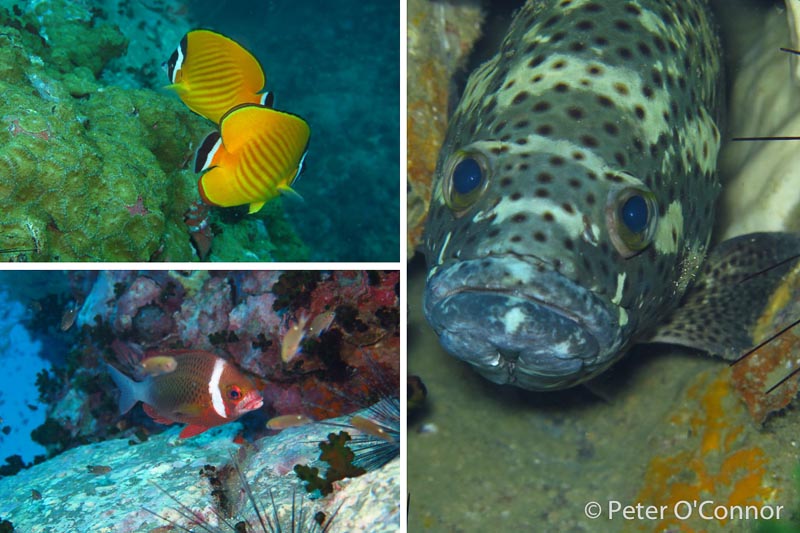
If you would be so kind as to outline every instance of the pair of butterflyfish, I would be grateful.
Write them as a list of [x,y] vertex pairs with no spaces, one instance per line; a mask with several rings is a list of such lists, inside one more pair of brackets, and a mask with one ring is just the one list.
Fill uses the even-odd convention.
[[192,111],[218,124],[219,130],[209,134],[199,147],[195,162],[195,172],[202,172],[198,185],[201,198],[208,204],[225,207],[249,204],[249,213],[256,213],[267,202],[283,192],[298,196],[291,187],[301,172],[311,131],[305,120],[293,114],[273,109],[273,95],[265,90],[265,75],[260,63],[251,53],[230,38],[210,30],[193,30],[185,35],[166,64],[171,83],[168,88],[175,90],[180,98]]

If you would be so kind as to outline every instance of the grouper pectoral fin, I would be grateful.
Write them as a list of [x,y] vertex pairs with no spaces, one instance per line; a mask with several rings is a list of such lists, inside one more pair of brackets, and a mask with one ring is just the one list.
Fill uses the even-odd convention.
[[723,242],[711,251],[703,269],[675,312],[655,330],[654,335],[646,341],[677,344],[702,350],[714,356],[734,360],[764,339],[752,337],[755,327],[772,295],[787,274],[795,268],[800,260],[800,235],[776,232],[747,234]]

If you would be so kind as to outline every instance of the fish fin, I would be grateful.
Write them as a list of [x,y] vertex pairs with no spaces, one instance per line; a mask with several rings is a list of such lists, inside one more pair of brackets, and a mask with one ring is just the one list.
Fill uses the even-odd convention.
[[249,204],[249,207],[248,214],[252,214],[258,212],[264,206],[266,202],[262,201],[260,202],[254,202]]
[[288,185],[278,185],[278,190],[285,195],[299,201],[304,202],[304,198],[298,193]]
[[165,90],[166,89],[172,90],[179,94],[183,94],[187,92],[187,89],[184,83],[180,82],[176,83],[174,83],[167,85],[164,86]]
[[210,428],[207,427],[190,424],[183,428],[179,434],[179,438],[183,439],[192,437],[204,432]]
[[712,355],[732,361],[763,339],[753,339],[753,333],[757,322],[774,291],[788,272],[797,264],[800,257],[800,236],[787,233],[752,233],[725,241],[712,250],[697,280],[684,297],[681,305],[666,322],[660,325],[648,342],[662,342],[687,346],[705,351]]
[[113,380],[120,391],[119,406],[120,414],[125,414],[132,408],[139,399],[139,382],[135,381],[111,365],[106,364],[108,370]]
[[171,425],[175,423],[175,421],[164,417],[157,412],[155,410],[153,407],[146,403],[143,403],[143,408],[146,414],[151,418],[157,423],[165,425]]

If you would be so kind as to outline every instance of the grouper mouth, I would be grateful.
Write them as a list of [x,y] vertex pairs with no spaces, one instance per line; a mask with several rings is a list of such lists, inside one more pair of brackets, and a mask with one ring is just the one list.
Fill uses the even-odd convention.
[[557,272],[543,268],[541,263],[524,259],[518,256],[495,256],[487,258],[457,262],[439,269],[427,281],[424,309],[429,322],[439,336],[442,346],[452,355],[474,366],[476,370],[489,380],[501,384],[510,384],[532,390],[553,390],[573,386],[597,374],[613,362],[618,320],[607,304],[590,291]]

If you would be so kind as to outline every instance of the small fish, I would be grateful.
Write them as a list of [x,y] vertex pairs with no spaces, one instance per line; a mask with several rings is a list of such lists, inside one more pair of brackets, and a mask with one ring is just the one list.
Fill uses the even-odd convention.
[[267,92],[262,93],[265,85],[265,75],[259,62],[252,54],[230,38],[210,30],[195,30],[187,33],[169,59],[166,65],[171,84],[166,87],[176,91],[181,100],[194,112],[218,124],[224,114],[238,105],[248,103],[272,106],[272,95]]
[[142,360],[140,364],[141,370],[146,374],[154,377],[173,372],[177,367],[177,362],[175,358],[171,356],[162,355],[160,356],[153,356]]
[[60,327],[61,331],[66,331],[70,329],[74,323],[76,319],[81,306],[81,304],[77,302],[72,302],[66,307],[61,319]]
[[41,494],[38,490],[34,489],[31,489],[31,498],[36,501],[43,499]]
[[260,210],[266,202],[278,196],[281,192],[300,197],[291,187],[301,172],[310,135],[310,129],[307,123],[298,116],[257,105],[243,105],[233,109],[222,117],[219,131],[209,134],[198,149],[195,164],[195,172],[203,172],[198,184],[201,197],[208,204],[227,207],[249,204],[249,214]]
[[87,465],[87,469],[89,473],[96,475],[101,475],[109,473],[113,469],[109,466],[99,465]]
[[335,317],[335,311],[325,311],[316,316],[308,327],[308,334],[318,337],[330,327]]
[[575,386],[605,371],[637,342],[668,342],[692,347],[731,360],[757,342],[750,333],[771,290],[790,267],[789,263],[762,276],[753,275],[798,253],[800,237],[776,232],[745,235],[726,241],[709,251],[716,199],[721,188],[716,166],[721,137],[717,124],[722,113],[720,43],[706,2],[698,0],[626,2],[529,0],[518,10],[497,54],[472,73],[452,118],[439,156],[424,241],[428,270],[424,310],[443,347],[493,382],[534,390],[552,390]]
[[147,376],[139,383],[108,364],[109,373],[121,392],[119,403],[120,413],[123,414],[130,410],[137,401],[143,401],[145,412],[158,423],[169,424],[176,422],[188,424],[180,433],[180,438],[187,438],[201,433],[209,428],[233,421],[248,412],[260,408],[263,404],[262,397],[251,380],[232,364],[211,353],[200,351],[169,352],[178,365],[173,372],[156,376]]
[[362,432],[382,439],[388,442],[395,442],[395,438],[392,436],[376,422],[367,418],[356,415],[350,419],[350,425]]
[[266,427],[273,430],[278,430],[305,425],[313,422],[312,419],[304,415],[295,414],[295,415],[290,414],[288,415],[283,415],[274,417],[267,422]]
[[299,353],[301,342],[305,339],[306,333],[306,325],[308,321],[308,316],[304,314],[300,316],[297,322],[290,326],[284,335],[281,346],[281,357],[284,363],[289,363]]

